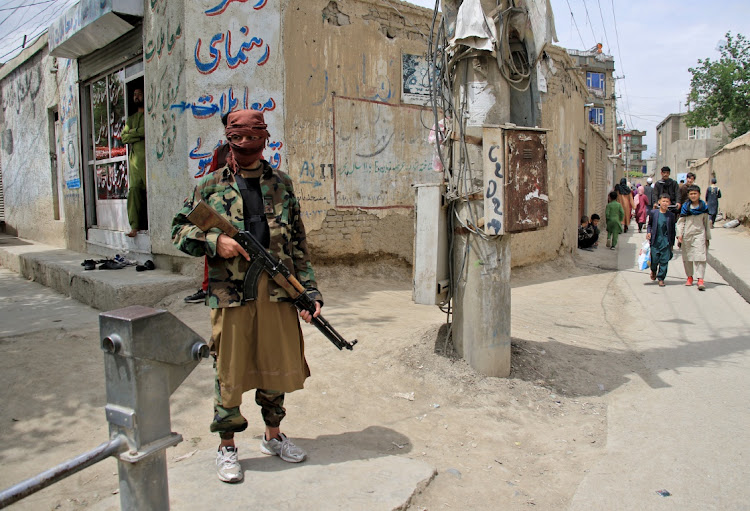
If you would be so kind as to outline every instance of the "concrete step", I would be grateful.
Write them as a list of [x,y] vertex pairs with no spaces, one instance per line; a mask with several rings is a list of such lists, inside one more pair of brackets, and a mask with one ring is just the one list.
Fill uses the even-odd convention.
[[149,271],[137,272],[134,266],[128,267],[118,270],[85,270],[80,264],[86,259],[100,259],[100,256],[87,255],[6,235],[0,235],[0,265],[29,279],[56,290],[82,303],[104,311],[135,305],[153,306],[166,296],[184,290],[195,288],[196,279],[159,269]]
[[[389,511],[406,509],[413,496],[424,490],[436,474],[436,470],[424,462],[404,457],[361,451],[348,458],[330,449],[316,450],[314,445],[303,445],[309,454],[309,460],[299,464],[286,463],[278,458],[266,456],[253,449],[240,448],[239,459],[245,474],[244,481],[238,484],[229,484],[219,481],[216,475],[214,450],[198,451],[190,458],[177,463],[170,462],[169,473],[170,510],[175,511],[192,511],[212,509],[327,510]],[[95,511],[120,511],[120,495],[113,495],[90,508]]]

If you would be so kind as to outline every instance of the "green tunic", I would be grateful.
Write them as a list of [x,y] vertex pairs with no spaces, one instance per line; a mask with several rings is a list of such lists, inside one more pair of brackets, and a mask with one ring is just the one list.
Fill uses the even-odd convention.
[[133,230],[147,229],[146,177],[145,117],[143,112],[137,112],[128,118],[120,139],[129,146],[129,187],[127,204],[129,224]]
[[615,200],[608,203],[605,209],[605,216],[607,227],[607,231],[611,233],[620,233],[622,230],[622,224],[625,215],[622,206],[618,201]]

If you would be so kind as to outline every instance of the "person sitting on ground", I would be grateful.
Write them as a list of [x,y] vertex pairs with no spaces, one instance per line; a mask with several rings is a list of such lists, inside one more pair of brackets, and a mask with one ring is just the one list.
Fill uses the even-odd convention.
[[[584,248],[581,243],[585,243],[591,237],[592,233],[588,228],[589,224],[589,220],[587,216],[583,215],[580,220],[578,231],[578,249]],[[588,248],[588,245],[585,247]]]
[[619,235],[622,231],[622,225],[625,214],[622,206],[618,201],[618,194],[615,190],[609,193],[609,202],[605,210],[605,216],[607,231],[607,239],[606,246],[615,251]]
[[675,237],[675,224],[674,215],[669,209],[671,202],[669,194],[663,193],[658,202],[660,208],[652,210],[649,214],[646,239],[650,242],[651,270],[650,277],[652,281],[657,280],[659,286],[664,287],[666,275],[668,270],[668,264],[673,255],[672,246],[673,248]]
[[[581,223],[578,232],[578,249],[593,250],[592,248],[598,239],[598,230],[593,223],[589,221],[588,217],[584,215],[581,219]],[[592,217],[599,215],[592,215]]]
[[594,233],[593,240],[593,245],[592,243],[593,248],[598,248],[598,240],[600,231],[598,225],[600,221],[600,216],[595,213],[591,215],[590,225],[593,229]]
[[686,286],[693,286],[693,276],[697,277],[698,290],[705,290],[704,279],[706,265],[707,251],[711,237],[709,210],[707,205],[700,197],[700,188],[696,185],[691,185],[688,190],[688,201],[683,204],[677,224],[677,237],[682,246],[682,257],[687,279]]

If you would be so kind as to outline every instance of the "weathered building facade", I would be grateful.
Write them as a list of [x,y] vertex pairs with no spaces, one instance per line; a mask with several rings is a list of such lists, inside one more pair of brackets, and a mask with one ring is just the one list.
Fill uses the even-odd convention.
[[[156,258],[159,265],[179,271],[189,260],[173,248],[170,238],[171,217],[207,169],[213,151],[223,140],[222,114],[240,107],[263,111],[272,136],[264,157],[292,177],[301,202],[311,248],[319,260],[369,259],[382,255],[412,263],[414,228],[414,183],[439,183],[443,174],[433,171],[434,148],[427,140],[434,118],[430,109],[426,54],[433,12],[402,2],[369,0],[204,1],[170,3],[165,0],[84,0],[51,25],[49,33],[0,70],[2,142],[0,148],[7,226],[20,236],[77,251],[106,255],[117,251]],[[550,221],[544,230],[511,235],[514,266],[550,259],[575,249],[579,214],[603,213],[604,196],[611,180],[606,131],[590,125],[585,107],[591,91],[565,50],[551,46],[545,48],[547,90],[534,99],[541,115],[535,123],[549,129]],[[127,192],[127,149],[119,137],[126,120],[136,109],[131,100],[136,87],[144,90],[147,150],[148,231],[128,239],[125,200]]]
[[[272,136],[264,157],[294,178],[316,256],[320,258],[385,253],[410,261],[412,257],[413,201],[412,183],[436,181],[441,177],[432,171],[432,148],[427,141],[430,119],[425,106],[429,98],[424,57],[432,11],[407,4],[364,0],[337,2],[325,0],[244,3],[223,1],[183,2],[128,0],[82,1],[51,25],[48,35],[5,67],[0,84],[3,97],[3,161],[9,227],[22,236],[85,252],[121,251],[181,258],[170,243],[170,219],[200,177],[206,174],[213,150],[223,141],[222,114],[238,108],[263,110]],[[137,87],[145,92],[149,229],[132,239],[126,237],[127,151],[119,136],[128,116],[133,113],[132,94]],[[49,160],[49,153],[58,153],[57,163]],[[116,34],[103,40],[101,32]]]
[[589,122],[602,129],[605,137],[613,147],[613,137],[616,124],[615,101],[614,57],[603,53],[601,44],[589,50],[567,50],[573,61],[575,69],[579,71],[585,81],[587,93],[586,101]]
[[647,172],[647,165],[642,156],[643,152],[647,149],[647,145],[643,143],[643,138],[646,134],[646,131],[632,130],[627,130],[623,128],[618,128],[618,133],[619,145],[621,149],[621,159],[624,163],[625,170],[628,178],[642,178]]
[[57,149],[62,126],[57,107],[61,103],[56,81],[57,75],[66,75],[67,69],[55,69],[53,60],[47,57],[46,45],[47,39],[43,37],[16,58],[24,62],[24,66],[14,66],[11,62],[0,69],[0,75],[2,110],[0,114],[0,125],[2,129],[0,148],[3,174],[2,179],[4,213],[7,231],[46,243],[58,246],[68,233],[68,222],[75,214],[65,206],[76,198],[64,184],[63,170],[71,157],[77,165],[74,154],[61,155]]
[[541,230],[513,235],[511,249],[514,267],[552,259],[562,254],[575,251],[577,244],[577,230],[581,216],[596,213],[603,218],[607,192],[612,186],[614,168],[608,157],[611,138],[607,139],[604,131],[594,124],[589,122],[584,105],[589,100],[589,91],[581,73],[574,69],[574,61],[563,48],[548,45],[544,50],[550,72],[546,73],[547,92],[541,95],[542,127],[550,129],[548,136],[549,225]]
[[708,157],[729,141],[729,133],[726,127],[722,124],[708,128],[694,127],[687,126],[685,119],[687,112],[669,115],[657,125],[657,170],[665,166],[670,166],[673,176],[688,172],[690,166],[694,164],[700,159]]
[[748,170],[750,166],[750,132],[736,138],[722,147],[708,158],[699,160],[692,169],[696,174],[696,184],[701,187],[701,196],[705,198],[705,192],[710,183],[711,178],[717,178],[717,183],[723,195],[719,201],[719,210],[724,214],[725,218],[738,219],[746,225],[750,224],[750,199],[746,191],[750,185],[750,174]]

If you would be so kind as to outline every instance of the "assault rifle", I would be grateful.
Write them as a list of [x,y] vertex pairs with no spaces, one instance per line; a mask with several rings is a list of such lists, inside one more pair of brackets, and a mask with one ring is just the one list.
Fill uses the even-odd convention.
[[[253,300],[257,298],[257,290],[258,280],[262,271],[267,272],[274,282],[284,289],[298,310],[306,310],[312,315],[316,310],[316,304],[306,293],[303,286],[280,260],[271,254],[248,231],[240,231],[203,201],[199,201],[187,216],[188,220],[204,232],[216,228],[239,243],[250,257],[251,263],[244,280],[244,296],[246,300]],[[311,323],[340,350],[344,348],[352,350],[357,341],[348,342],[335,330],[323,316],[313,317]]]

